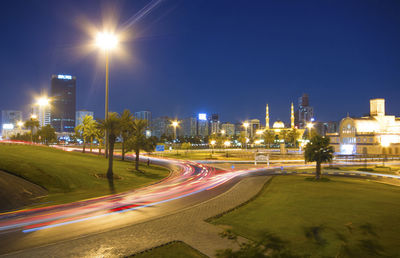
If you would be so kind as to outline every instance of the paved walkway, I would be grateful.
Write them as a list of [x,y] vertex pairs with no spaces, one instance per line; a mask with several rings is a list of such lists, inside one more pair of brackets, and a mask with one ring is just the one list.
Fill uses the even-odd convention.
[[259,192],[270,177],[266,176],[256,176],[243,179],[228,191],[212,199],[167,216],[109,232],[103,233],[66,241],[42,247],[35,248],[20,252],[15,253],[9,256],[22,257],[104,257],[126,256],[158,246],[174,240],[179,240],[184,242],[203,253],[211,257],[215,256],[216,249],[237,248],[234,242],[226,239],[221,238],[218,234],[223,229],[203,221],[206,219],[231,209],[249,200]]

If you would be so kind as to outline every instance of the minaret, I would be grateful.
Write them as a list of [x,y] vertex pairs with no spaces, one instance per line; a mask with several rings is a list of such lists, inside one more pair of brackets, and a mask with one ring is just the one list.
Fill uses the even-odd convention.
[[266,115],[265,120],[266,124],[265,128],[268,129],[269,129],[269,108],[267,103],[266,108]]
[[291,104],[291,128],[294,128],[295,127],[295,123],[294,120],[295,120],[294,116],[294,112],[293,101]]

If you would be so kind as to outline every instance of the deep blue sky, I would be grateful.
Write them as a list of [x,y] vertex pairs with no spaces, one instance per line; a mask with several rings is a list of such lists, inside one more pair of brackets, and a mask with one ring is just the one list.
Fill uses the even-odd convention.
[[[163,0],[160,5],[128,29],[131,39],[120,44],[129,52],[129,58],[112,57],[110,75],[110,110],[118,111],[128,108],[133,111],[151,110],[154,117],[162,115],[185,117],[198,112],[219,113],[222,121],[234,121],[249,118],[258,118],[264,121],[265,104],[269,102],[271,118],[289,121],[290,101],[297,103],[297,98],[304,92],[309,94],[317,120],[337,120],[349,113],[356,116],[369,112],[369,98],[382,97],[386,99],[388,113],[400,115],[400,1],[349,1],[303,1],[189,0]],[[51,74],[69,74],[77,76],[77,108],[94,110],[97,116],[104,116],[104,66],[98,58],[98,52],[83,53],[81,47],[92,39],[84,29],[85,20],[100,28],[111,3],[119,11],[117,24],[123,24],[151,1],[43,1],[10,0],[2,2],[0,53],[0,109],[27,109],[33,95],[49,88]]]

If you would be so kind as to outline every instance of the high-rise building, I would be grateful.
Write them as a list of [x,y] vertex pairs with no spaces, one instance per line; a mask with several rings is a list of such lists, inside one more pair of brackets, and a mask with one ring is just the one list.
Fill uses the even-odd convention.
[[55,128],[56,132],[74,132],[76,111],[76,77],[69,75],[53,75],[51,81],[51,125]]
[[219,132],[220,128],[220,123],[218,114],[213,114],[212,113],[211,118],[209,121],[209,127],[210,131],[209,134],[217,134]]
[[2,110],[1,114],[2,114],[1,120],[2,124],[1,129],[2,138],[4,139],[8,139],[11,135],[14,135],[18,133],[22,134],[23,133],[21,126],[18,126],[18,123],[22,121],[22,113],[21,111],[11,110]]
[[224,135],[229,136],[233,136],[235,133],[235,125],[231,123],[223,123],[221,126],[221,133],[223,130]]
[[304,94],[299,98],[298,109],[295,114],[295,124],[297,127],[302,129],[305,128],[307,123],[311,121],[314,116],[314,111],[313,107],[309,106],[309,98],[307,94]]
[[193,137],[197,135],[197,121],[196,117],[189,117],[182,120],[180,125],[182,134],[182,136],[187,137]]
[[150,111],[139,111],[134,113],[135,118],[145,120],[147,120],[149,124],[149,126],[152,120],[152,116]]
[[163,117],[159,117],[152,120],[152,136],[156,136],[157,138],[161,138],[161,136],[173,136],[173,128],[171,124],[171,118],[165,116]]
[[207,114],[203,113],[199,113],[197,119],[197,135],[200,136],[204,137],[209,135],[208,123]]
[[77,112],[76,110],[75,123],[75,127],[81,124],[82,124],[82,119],[86,116],[92,116],[94,119],[94,112],[92,111],[82,110],[78,110]]
[[22,121],[22,113],[21,111],[13,110],[2,110],[2,119],[1,117],[2,124],[2,128],[6,125],[5,127],[12,127],[9,125],[12,125],[14,127],[18,125],[16,124],[20,121]]

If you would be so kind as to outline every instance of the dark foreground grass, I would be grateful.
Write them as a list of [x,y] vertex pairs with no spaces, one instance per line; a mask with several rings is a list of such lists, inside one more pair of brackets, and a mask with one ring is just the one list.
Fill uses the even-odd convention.
[[133,258],[188,258],[204,258],[208,256],[206,256],[188,245],[182,242],[173,242],[173,243],[158,247],[146,252],[141,253],[131,256]]
[[[48,147],[20,145],[12,145],[0,144],[0,169],[5,171],[22,177],[45,188],[49,191],[48,195],[40,200],[40,203],[56,204],[74,201],[110,194],[108,182],[105,176],[108,164],[106,159],[97,155],[85,154],[74,152],[67,152]],[[121,192],[147,185],[160,180],[169,174],[168,170],[159,166],[152,165],[148,167],[144,164],[139,167],[142,172],[134,171],[134,163],[115,159],[114,164],[114,173],[116,178],[114,181],[116,192]]]
[[253,240],[260,240],[261,236],[267,232],[274,234],[287,241],[287,249],[296,254],[301,255],[308,254],[314,257],[372,257],[381,256],[400,257],[400,187],[381,184],[366,180],[331,177],[329,181],[319,182],[307,180],[302,176],[282,176],[273,178],[271,182],[255,200],[242,207],[212,221],[212,223],[226,225],[236,233]]

